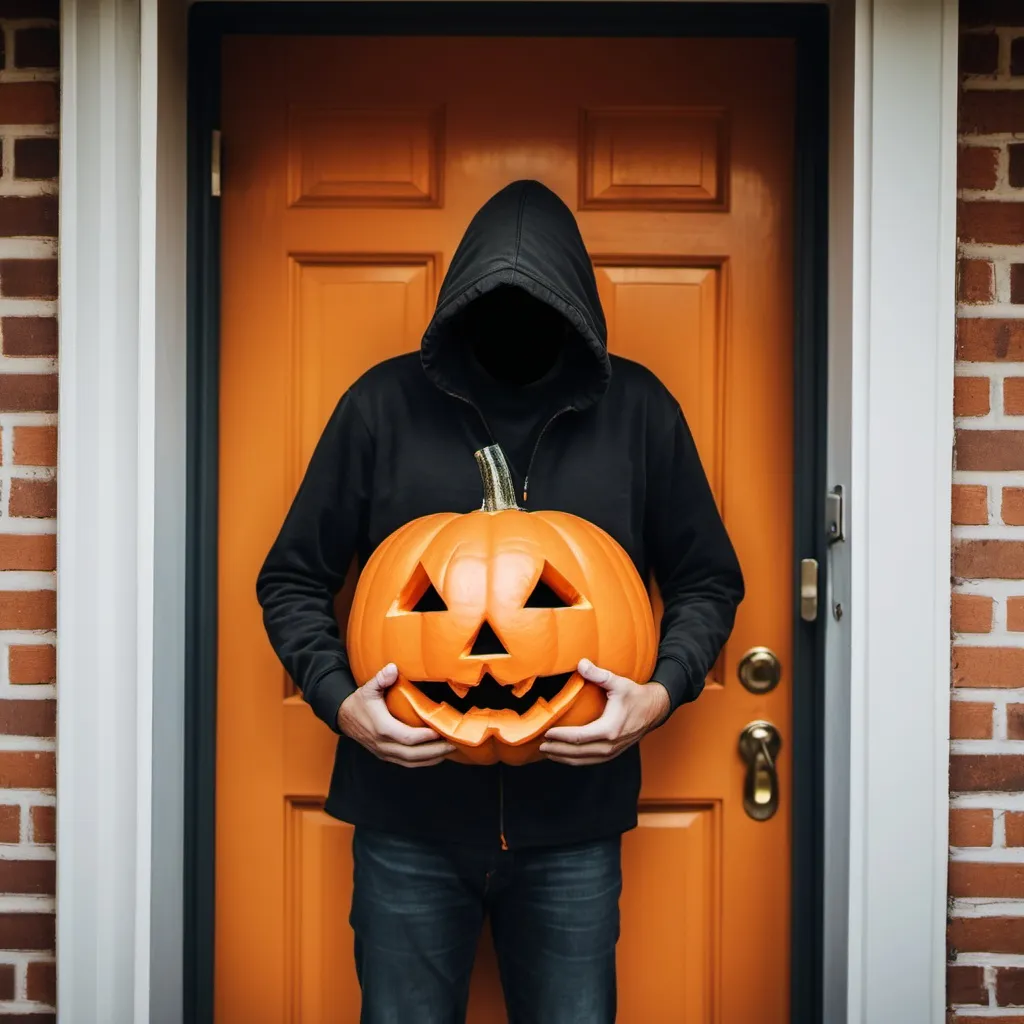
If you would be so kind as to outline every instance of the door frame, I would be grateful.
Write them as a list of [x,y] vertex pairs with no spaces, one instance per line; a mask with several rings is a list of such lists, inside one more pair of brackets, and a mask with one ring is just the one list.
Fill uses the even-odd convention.
[[[60,492],[58,610],[58,765],[58,991],[62,1020],[199,1021],[197,1000],[208,984],[212,895],[212,759],[209,673],[215,624],[209,557],[215,517],[216,448],[200,442],[216,424],[216,379],[202,361],[217,322],[216,292],[204,291],[218,231],[208,188],[208,136],[196,126],[217,92],[209,77],[217,32],[312,30],[342,13],[349,33],[401,17],[403,31],[436,30],[444,5],[266,3],[196,4],[189,50],[180,0],[63,0],[62,21]],[[818,731],[794,742],[794,756],[813,768],[793,810],[815,833],[805,846],[815,897],[797,918],[823,928],[808,987],[823,987],[824,1020],[940,1019],[943,1011],[949,652],[949,518],[954,306],[957,0],[837,0],[809,62],[823,75],[825,47],[832,55],[815,153],[803,180],[815,183],[812,215],[794,237],[802,252],[828,228],[827,257],[802,268],[813,287],[799,294],[796,308],[817,346],[797,358],[801,430],[817,430],[798,467],[797,551],[824,557],[822,482],[848,488],[847,542],[828,550],[828,601],[847,610],[841,619],[825,616],[798,671]],[[626,36],[649,17],[690,34],[775,31],[822,14],[801,5],[684,3],[545,4],[544,15],[571,27],[583,12]],[[512,4],[457,4],[462,30],[470,17],[486,17],[488,32],[516,13]]]
[[[189,179],[190,256],[189,387],[191,402],[189,458],[188,625],[186,704],[186,773],[185,980],[185,1019],[203,1024],[212,1020],[215,898],[214,885],[217,677],[217,569],[219,326],[220,263],[219,202],[209,189],[213,133],[220,128],[221,45],[232,34],[319,35],[705,37],[781,37],[794,39],[796,52],[793,266],[794,357],[794,469],[793,666],[786,672],[793,691],[793,720],[785,740],[793,768],[791,996],[793,1022],[810,1022],[822,999],[824,699],[818,683],[824,672],[825,614],[806,624],[799,615],[799,559],[812,557],[824,565],[827,543],[818,497],[826,490],[828,61],[828,12],[824,6],[785,4],[731,4],[596,2],[543,3],[487,2],[289,3],[236,2],[193,7],[190,26]],[[226,140],[224,162],[230,166],[230,140]]]

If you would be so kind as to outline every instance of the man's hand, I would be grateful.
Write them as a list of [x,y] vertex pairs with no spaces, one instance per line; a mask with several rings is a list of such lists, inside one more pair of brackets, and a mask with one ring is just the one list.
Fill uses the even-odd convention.
[[670,701],[666,687],[656,683],[641,684],[596,666],[587,659],[582,659],[577,667],[580,675],[606,690],[608,695],[604,712],[595,722],[579,727],[554,727],[548,730],[539,750],[551,760],[570,765],[592,765],[611,760],[638,741],[667,715],[670,709]]
[[385,692],[399,678],[395,664],[388,664],[367,683],[359,688],[342,702],[337,718],[339,729],[381,759],[396,764],[408,767],[422,767],[437,764],[448,754],[454,751],[454,746],[431,729],[425,727],[413,728],[396,719],[390,712],[385,702]]

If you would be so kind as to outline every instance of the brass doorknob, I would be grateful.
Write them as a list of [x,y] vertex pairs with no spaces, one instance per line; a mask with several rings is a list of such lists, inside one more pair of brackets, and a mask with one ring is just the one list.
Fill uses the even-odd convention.
[[737,671],[740,681],[747,690],[753,693],[761,694],[769,692],[777,686],[782,676],[782,666],[776,654],[766,647],[756,647],[748,650],[739,663]]
[[758,821],[768,820],[777,812],[779,800],[779,785],[775,761],[782,745],[782,739],[776,727],[768,722],[759,720],[749,723],[743,730],[739,738],[739,753],[748,766],[744,786],[744,808],[748,816]]

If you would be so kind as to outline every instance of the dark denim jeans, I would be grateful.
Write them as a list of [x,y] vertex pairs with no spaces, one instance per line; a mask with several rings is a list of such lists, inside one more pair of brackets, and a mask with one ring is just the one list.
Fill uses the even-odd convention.
[[355,883],[350,921],[355,933],[356,966],[362,991],[361,1024],[463,1024],[471,972],[484,917],[489,915],[510,1024],[612,1024],[616,1011],[615,947],[618,936],[621,881],[620,838],[561,847],[518,851],[487,850],[432,844],[356,828],[353,845]]

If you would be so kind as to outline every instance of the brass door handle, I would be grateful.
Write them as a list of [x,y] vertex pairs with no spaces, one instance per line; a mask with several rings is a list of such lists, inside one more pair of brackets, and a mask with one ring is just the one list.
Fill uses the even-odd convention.
[[744,784],[744,807],[748,816],[758,821],[769,820],[778,809],[779,797],[779,787],[775,761],[782,745],[782,739],[776,727],[767,721],[758,720],[750,723],[744,728],[739,737],[739,753],[748,766]]
[[738,665],[737,673],[741,683],[749,692],[759,694],[768,693],[778,685],[782,676],[782,666],[776,654],[767,647],[754,647],[745,653]]

